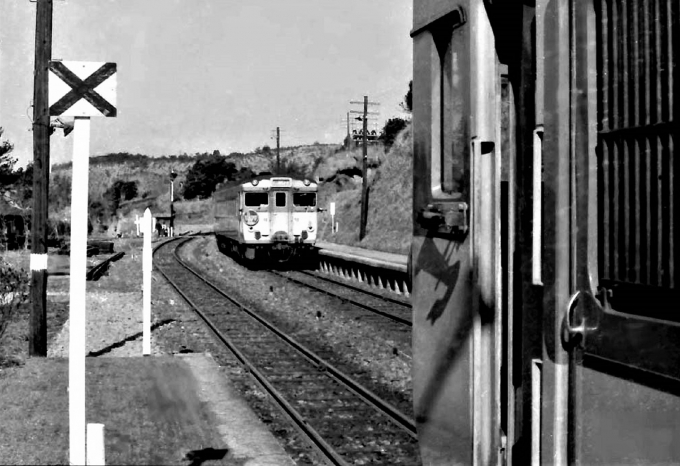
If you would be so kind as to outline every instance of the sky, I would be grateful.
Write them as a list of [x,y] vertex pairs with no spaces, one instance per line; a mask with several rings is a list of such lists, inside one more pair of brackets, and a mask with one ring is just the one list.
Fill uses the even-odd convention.
[[[52,59],[117,63],[117,118],[92,117],[90,156],[123,151],[154,156],[212,152],[248,152],[265,145],[276,147],[275,128],[281,127],[281,146],[320,143],[340,143],[346,133],[346,115],[349,110],[362,110],[362,106],[349,104],[366,96],[381,104],[368,110],[380,112],[377,123],[380,128],[386,119],[404,115],[400,107],[412,76],[412,44],[409,34],[412,24],[412,0],[54,0]],[[36,5],[28,0],[0,0],[0,125],[5,130],[2,138],[11,142],[20,167],[33,159],[31,124],[32,108]],[[51,137],[51,164],[62,163],[72,159],[72,136],[64,138],[60,130]]]

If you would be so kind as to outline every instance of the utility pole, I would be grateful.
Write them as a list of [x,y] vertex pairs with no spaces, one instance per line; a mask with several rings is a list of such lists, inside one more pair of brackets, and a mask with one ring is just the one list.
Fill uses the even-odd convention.
[[[379,103],[368,101],[368,96],[364,96],[363,105],[363,133],[362,137],[363,141],[363,160],[362,171],[363,175],[362,182],[362,193],[360,227],[360,242],[365,236],[366,232],[368,205],[367,167],[367,156],[368,136],[367,132],[368,110],[368,105],[379,105]],[[363,102],[352,101],[351,104],[359,104]]]
[[364,96],[363,113],[363,133],[362,138],[363,146],[362,153],[363,151],[362,180],[362,198],[361,213],[360,236],[360,242],[364,238],[366,233],[367,215],[368,206],[367,203],[367,130],[368,96]]
[[350,114],[351,113],[347,112],[347,145],[346,149],[349,153],[351,146],[352,140],[350,130]]
[[36,0],[36,23],[34,79],[33,118],[32,126],[34,151],[33,168],[33,207],[31,227],[31,255],[30,259],[31,277],[31,297],[32,305],[30,318],[29,349],[29,356],[47,357],[46,297],[47,279],[47,233],[46,228],[48,204],[50,153],[50,124],[48,94],[48,64],[51,59],[52,39],[52,22],[53,0]]
[[280,130],[278,126],[276,129],[277,155],[277,174],[281,173],[280,172]]

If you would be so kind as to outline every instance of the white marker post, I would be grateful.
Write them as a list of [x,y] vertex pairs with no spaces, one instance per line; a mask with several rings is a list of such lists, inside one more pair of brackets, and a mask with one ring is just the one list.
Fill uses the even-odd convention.
[[105,455],[104,432],[104,424],[90,423],[87,426],[87,460],[86,462],[87,466],[105,466]]
[[335,232],[335,223],[334,219],[335,213],[335,202],[331,202],[330,205],[331,224],[332,228],[332,232]]
[[86,272],[87,258],[89,162],[90,130],[90,117],[95,116],[115,117],[117,113],[115,100],[116,78],[116,64],[99,62],[52,61],[48,65],[49,116],[75,116],[72,170],[71,238],[70,265],[69,356],[69,462],[73,465],[86,465],[86,387],[85,378],[86,328]]
[[151,303],[151,284],[152,262],[152,252],[151,241],[153,229],[152,228],[152,216],[149,208],[147,208],[144,213],[142,224],[142,228],[144,237],[143,246],[143,356],[150,355],[150,325]]
[[138,215],[136,213],[135,217],[136,217],[134,224],[135,222],[136,228],[136,234],[138,238],[140,235],[140,220]]
[[86,288],[88,196],[90,125],[90,117],[76,117],[74,126],[73,163],[72,167],[73,171],[72,180],[79,180],[72,183],[70,266],[69,350],[69,409],[70,443],[70,464],[85,464],[86,453],[85,378],[86,330]]

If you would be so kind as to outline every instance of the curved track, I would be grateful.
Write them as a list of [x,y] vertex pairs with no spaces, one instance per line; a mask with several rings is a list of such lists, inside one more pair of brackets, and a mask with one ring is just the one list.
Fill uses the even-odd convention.
[[211,329],[219,341],[228,347],[289,418],[329,464],[419,464],[416,430],[414,421],[390,405],[334,366],[333,361],[325,360],[280,330],[276,326],[223,291],[181,260],[176,253],[164,244],[157,247],[155,264],[160,271]]

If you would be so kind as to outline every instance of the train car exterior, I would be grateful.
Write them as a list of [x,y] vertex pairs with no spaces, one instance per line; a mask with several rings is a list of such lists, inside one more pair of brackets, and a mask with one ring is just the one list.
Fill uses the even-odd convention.
[[286,262],[295,257],[300,257],[311,251],[316,241],[317,233],[317,184],[307,180],[296,180],[285,177],[272,177],[264,179],[258,179],[233,187],[218,186],[213,196],[215,223],[214,231],[218,245],[221,250],[233,253],[244,259],[252,261],[263,261]]
[[680,464],[680,331],[677,226],[680,217],[676,136],[678,132],[678,21],[680,14],[678,0],[461,0],[414,0],[413,52],[414,234],[410,260],[412,269],[414,409],[424,465],[475,464]]

